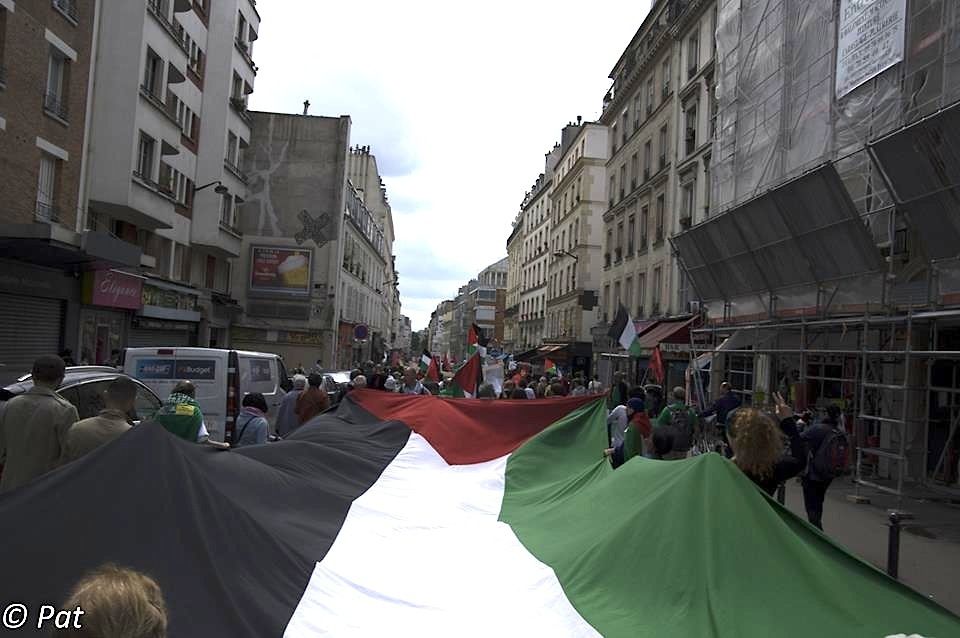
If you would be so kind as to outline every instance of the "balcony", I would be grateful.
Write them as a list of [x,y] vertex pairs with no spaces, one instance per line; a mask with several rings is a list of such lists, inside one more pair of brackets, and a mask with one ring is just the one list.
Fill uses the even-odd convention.
[[37,200],[35,213],[37,221],[56,223],[60,221],[60,213],[59,209],[51,204],[38,201]]
[[224,167],[232,174],[238,179],[245,184],[249,183],[248,182],[248,178],[242,171],[239,166],[233,163],[229,158],[224,158]]
[[147,5],[148,11],[175,42],[180,49],[189,57],[190,52],[186,44],[184,28],[178,23],[171,21],[168,15],[168,0],[148,0]]
[[247,110],[247,102],[244,98],[232,97],[230,99],[230,106],[245,122],[250,123],[250,116]]
[[240,53],[246,63],[255,74],[258,72],[258,68],[254,62],[250,53],[250,45],[239,38],[236,38],[234,43],[236,48]]
[[52,6],[75,26],[78,24],[79,16],[77,2],[74,0],[52,0]]
[[68,122],[68,109],[64,96],[49,92],[44,94],[43,103],[44,112],[64,122]]

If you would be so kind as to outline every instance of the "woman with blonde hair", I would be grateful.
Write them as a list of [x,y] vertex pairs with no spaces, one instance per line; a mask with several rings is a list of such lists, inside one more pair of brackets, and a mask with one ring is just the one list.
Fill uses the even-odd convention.
[[57,635],[74,636],[78,638],[167,638],[167,612],[160,587],[152,578],[138,572],[110,564],[98,568],[86,576],[77,584],[63,609],[82,609],[84,613],[80,618],[79,625]]
[[[775,393],[776,414],[780,422],[779,428],[769,415],[755,408],[739,408],[728,418],[728,435],[734,455],[732,461],[755,483],[769,495],[773,495],[779,484],[801,473],[806,465],[805,447],[798,433],[793,410],[785,402],[780,394]],[[784,437],[789,443],[789,448],[784,452]]]

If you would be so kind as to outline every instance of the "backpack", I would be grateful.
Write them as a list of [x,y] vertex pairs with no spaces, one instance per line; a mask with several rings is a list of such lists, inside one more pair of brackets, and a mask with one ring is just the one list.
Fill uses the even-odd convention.
[[692,444],[693,432],[689,408],[685,406],[680,407],[668,406],[670,413],[670,422],[668,426],[668,431],[671,435],[673,439],[673,450],[682,452],[690,449]]
[[848,468],[850,447],[846,433],[838,429],[832,429],[825,437],[812,459],[812,468],[815,474],[822,478],[831,480],[843,475]]

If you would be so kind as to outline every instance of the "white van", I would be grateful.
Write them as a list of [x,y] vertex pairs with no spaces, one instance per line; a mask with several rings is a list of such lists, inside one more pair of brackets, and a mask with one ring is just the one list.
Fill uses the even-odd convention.
[[263,394],[269,408],[268,418],[272,426],[275,420],[279,403],[292,385],[282,360],[277,354],[232,350],[191,347],[174,347],[170,348],[127,348],[124,353],[123,371],[140,380],[164,400],[180,380],[191,380],[197,388],[197,397],[211,440],[231,442],[237,415],[241,408],[242,397],[247,393],[258,392]]

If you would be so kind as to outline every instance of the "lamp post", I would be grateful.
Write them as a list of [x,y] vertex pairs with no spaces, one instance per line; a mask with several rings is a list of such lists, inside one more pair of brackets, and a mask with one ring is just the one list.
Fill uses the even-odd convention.
[[193,193],[196,193],[212,186],[215,186],[214,190],[216,193],[221,195],[229,193],[228,187],[224,186],[220,180],[216,180],[214,181],[199,187],[194,187]]
[[566,256],[571,258],[578,263],[579,259],[577,255],[570,252],[566,250],[558,250],[553,253],[554,257],[559,258]]

